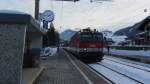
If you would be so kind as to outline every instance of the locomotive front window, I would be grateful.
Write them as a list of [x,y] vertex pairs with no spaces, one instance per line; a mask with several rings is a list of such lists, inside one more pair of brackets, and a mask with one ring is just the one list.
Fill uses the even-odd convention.
[[81,41],[90,41],[92,39],[92,35],[81,35],[80,37]]
[[83,41],[95,41],[93,42],[97,41],[95,42],[99,41],[102,41],[102,35],[92,34],[82,34],[84,35],[80,35],[80,40]]

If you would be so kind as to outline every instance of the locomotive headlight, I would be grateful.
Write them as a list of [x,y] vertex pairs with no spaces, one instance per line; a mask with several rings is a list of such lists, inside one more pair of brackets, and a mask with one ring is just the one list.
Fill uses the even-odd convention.
[[84,52],[85,51],[88,49],[84,48]]

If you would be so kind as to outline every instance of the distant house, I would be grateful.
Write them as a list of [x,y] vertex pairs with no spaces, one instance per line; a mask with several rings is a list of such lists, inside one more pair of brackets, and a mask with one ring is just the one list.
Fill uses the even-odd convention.
[[114,33],[114,35],[126,35],[127,37],[127,41],[131,42],[130,43],[130,44],[135,45],[150,45],[150,16],[148,16],[148,17],[141,21],[130,27],[125,28],[117,31],[117,32]]
[[145,19],[143,21],[139,27],[137,29],[140,31],[142,32],[136,34],[136,39],[135,39],[138,44],[141,45],[150,45],[150,16]]

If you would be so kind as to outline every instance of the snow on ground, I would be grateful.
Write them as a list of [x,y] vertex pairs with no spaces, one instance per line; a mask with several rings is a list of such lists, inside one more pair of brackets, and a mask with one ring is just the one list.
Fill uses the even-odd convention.
[[[150,64],[146,64],[141,62],[133,61],[126,59],[119,58],[113,57],[110,58],[114,58],[118,60],[116,61],[120,60],[118,61],[125,62],[129,62],[127,63],[138,65],[143,66],[149,68],[150,68]],[[107,58],[108,58],[108,57],[107,56]]]
[[123,74],[127,74],[126,75],[135,79],[145,84],[149,84],[150,80],[150,73],[146,71],[141,70],[133,67],[128,66],[114,62],[106,60],[103,60],[102,64],[110,68]]
[[108,56],[103,58],[105,58],[105,60],[119,63],[129,66],[139,68],[150,72],[150,65],[149,64],[145,64],[141,65],[143,64],[138,62],[136,63],[132,63],[135,61],[132,61],[124,59],[117,58]]
[[57,49],[56,47],[47,47],[43,49],[41,53],[41,56],[53,56],[55,53],[56,55]]
[[103,66],[101,66],[97,64],[91,64],[88,66],[90,66],[94,69],[102,74],[106,77],[111,80],[117,84],[140,84],[136,82],[135,81],[128,78],[129,77],[124,77],[124,76],[113,71]]
[[[122,50],[110,49],[110,54],[118,55],[129,56],[139,56],[150,57],[150,51],[148,50],[140,50],[136,51],[132,50]],[[107,53],[107,49],[104,49],[104,52]]]

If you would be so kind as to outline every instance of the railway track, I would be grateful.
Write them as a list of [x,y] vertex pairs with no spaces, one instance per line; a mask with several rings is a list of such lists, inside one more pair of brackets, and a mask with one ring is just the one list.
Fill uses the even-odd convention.
[[145,64],[142,65],[126,61],[121,61],[117,59],[109,57],[104,57],[104,60],[101,62],[96,63],[87,65],[90,67],[98,73],[102,75],[106,78],[110,80],[112,83],[119,84],[149,84],[150,80],[150,68],[145,66],[143,65]]
[[150,72],[150,68],[136,64],[129,63],[127,62],[123,62],[121,61],[108,58],[103,58],[106,60],[118,63],[124,65],[131,67],[132,67],[145,71]]
[[119,58],[110,56],[106,56],[103,58],[108,59],[115,60],[123,62],[127,62],[128,63],[137,65],[145,67],[150,68],[150,64],[146,64],[141,62],[133,61],[126,59]]

